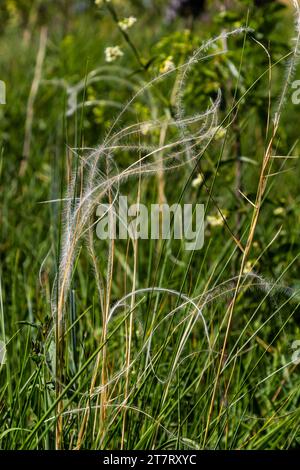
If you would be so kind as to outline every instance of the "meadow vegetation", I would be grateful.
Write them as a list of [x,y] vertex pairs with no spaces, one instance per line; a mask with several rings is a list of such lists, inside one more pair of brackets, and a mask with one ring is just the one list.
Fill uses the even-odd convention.
[[[0,192],[1,196],[0,339],[6,344],[6,361],[0,367],[0,449],[298,449],[300,445],[300,411],[299,364],[295,342],[300,339],[300,241],[300,225],[298,105],[292,102],[293,83],[299,73],[300,7],[297,0],[291,2],[236,0],[203,2],[203,8],[177,8],[174,1],[69,0],[45,1],[3,0],[0,7],[0,79],[6,83],[6,105],[0,105]],[[96,234],[98,204],[114,202],[120,194],[127,196],[130,204],[205,204],[205,238],[202,250],[186,251],[184,240],[99,240]]]

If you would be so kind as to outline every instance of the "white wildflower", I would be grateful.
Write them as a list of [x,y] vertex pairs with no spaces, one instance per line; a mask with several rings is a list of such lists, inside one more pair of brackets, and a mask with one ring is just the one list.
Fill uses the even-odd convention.
[[142,134],[143,135],[147,135],[151,129],[151,123],[149,122],[145,122],[140,125],[140,130]]
[[223,225],[225,220],[227,216],[226,211],[222,211],[222,216],[219,212],[215,217],[214,215],[210,216],[207,216],[207,223],[212,227],[218,227]]
[[105,58],[106,62],[112,62],[121,57],[124,55],[119,46],[113,46],[111,47],[107,47],[105,50]]
[[286,212],[285,208],[283,207],[278,207],[274,209],[273,214],[276,216],[281,216],[285,214]]
[[136,23],[137,19],[135,17],[131,16],[127,18],[125,18],[123,19],[118,22],[119,27],[124,31],[128,30],[130,28]]

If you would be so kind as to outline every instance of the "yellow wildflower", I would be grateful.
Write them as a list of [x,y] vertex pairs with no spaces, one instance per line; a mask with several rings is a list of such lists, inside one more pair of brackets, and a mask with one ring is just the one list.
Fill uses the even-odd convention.
[[168,56],[164,61],[161,66],[160,69],[160,73],[166,73],[170,71],[175,69],[175,65],[173,61],[173,57],[172,56]]
[[196,178],[192,181],[192,187],[196,188],[201,185],[201,184],[203,181],[203,176],[199,173]]

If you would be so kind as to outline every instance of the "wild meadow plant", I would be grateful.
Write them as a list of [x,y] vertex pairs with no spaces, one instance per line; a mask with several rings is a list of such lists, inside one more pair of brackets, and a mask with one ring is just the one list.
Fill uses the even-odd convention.
[[[299,390],[294,372],[297,365],[292,357],[285,362],[275,343],[286,336],[289,323],[299,306],[298,291],[284,284],[283,276],[294,263],[294,258],[278,279],[267,279],[256,270],[256,266],[278,237],[277,232],[253,259],[252,254],[261,214],[273,172],[279,128],[299,54],[300,32],[300,10],[298,2],[293,0],[296,20],[293,50],[275,63],[271,63],[269,52],[263,44],[251,38],[252,30],[246,26],[223,32],[201,45],[185,62],[166,67],[155,78],[129,79],[126,69],[113,65],[94,70],[74,86],[54,79],[46,84],[63,86],[67,95],[67,119],[80,111],[81,128],[85,107],[92,104],[85,97],[78,103],[80,94],[93,83],[112,80],[133,90],[133,95],[125,105],[104,100],[118,111],[103,140],[96,148],[86,148],[82,139],[71,150],[75,158],[74,168],[68,168],[69,179],[65,193],[57,200],[49,202],[60,206],[56,270],[50,298],[51,314],[47,328],[39,330],[42,348],[34,357],[37,366],[28,377],[25,372],[29,359],[29,334],[20,371],[16,397],[10,388],[13,374],[8,353],[6,368],[6,383],[0,395],[0,405],[8,392],[11,406],[5,411],[6,421],[0,438],[2,448],[111,449],[166,449],[273,448],[294,446],[299,432]],[[211,201],[215,207],[217,224],[207,221],[206,232],[210,235],[201,251],[185,251],[184,241],[175,239],[143,240],[136,238],[99,240],[96,235],[97,209],[101,203],[114,205],[122,193],[138,206],[153,200],[153,186],[158,204],[189,202],[199,185],[204,188],[206,208]],[[247,207],[245,218],[235,226],[228,220],[212,190],[215,181],[222,169],[220,164],[225,145],[240,107],[260,81],[266,78],[270,89],[265,133],[264,152],[260,159],[253,200],[240,189],[240,194]],[[239,97],[235,95],[220,119],[224,98],[221,89],[206,110],[187,115],[185,104],[185,91],[191,73],[214,57],[229,55],[230,40],[239,36],[243,39],[243,52],[247,41],[252,41],[252,48],[262,48],[268,59],[268,66]],[[223,140],[211,187],[206,182],[200,163],[220,134]],[[277,101],[271,99],[272,75],[275,67],[287,60],[285,75]],[[214,241],[213,227],[222,226],[230,237],[218,246],[218,254],[210,265],[205,265]],[[140,122],[133,111],[136,103],[145,100],[152,118]],[[170,84],[171,104],[167,105],[159,90],[163,82]],[[173,184],[178,181],[177,200],[169,201],[168,184]],[[122,56],[121,49],[106,49],[106,61]],[[4,310],[1,291],[1,329],[5,333]],[[83,308],[76,289],[77,285],[88,304]],[[243,63],[242,59],[236,77],[239,83]],[[135,49],[139,65],[145,65]]]

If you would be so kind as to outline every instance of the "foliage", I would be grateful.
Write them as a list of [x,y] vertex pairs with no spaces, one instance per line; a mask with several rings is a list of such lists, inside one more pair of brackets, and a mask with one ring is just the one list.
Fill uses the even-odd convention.
[[[168,21],[165,2],[104,0],[97,5],[87,0],[47,2],[6,0],[1,3],[0,70],[7,87],[7,104],[0,107],[0,183],[1,199],[0,336],[7,344],[7,363],[0,368],[0,448],[171,449],[262,449],[297,448],[299,443],[299,385],[297,364],[292,362],[292,341],[299,339],[299,211],[297,107],[291,101],[290,70],[296,34],[292,7],[279,2],[208,1],[199,16],[178,12]],[[111,197],[115,179],[132,203],[190,202],[206,204],[205,248],[189,253],[178,240],[166,242],[160,240],[107,243],[95,238],[96,204]],[[37,80],[37,58],[43,30],[48,34],[41,79]],[[32,112],[33,118],[29,134],[24,131]],[[30,143],[29,156],[24,155],[24,140]],[[38,87],[32,102],[33,85]],[[275,123],[279,108],[280,124]],[[138,19],[123,23],[129,17]]]

